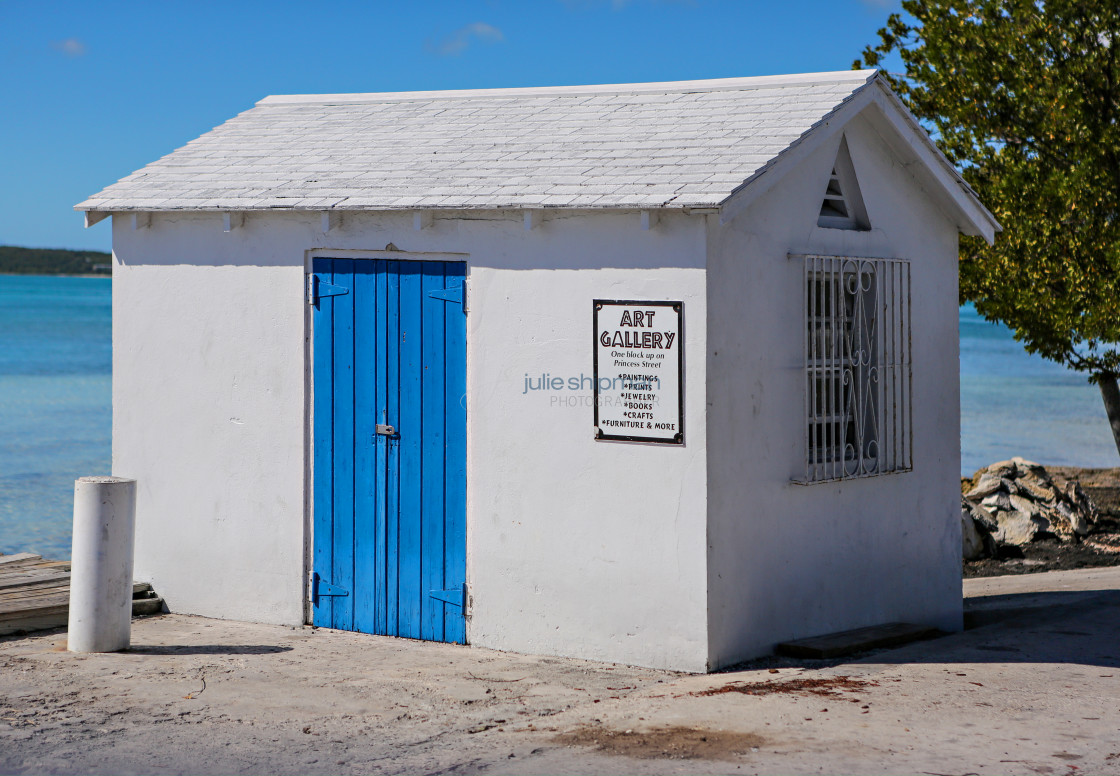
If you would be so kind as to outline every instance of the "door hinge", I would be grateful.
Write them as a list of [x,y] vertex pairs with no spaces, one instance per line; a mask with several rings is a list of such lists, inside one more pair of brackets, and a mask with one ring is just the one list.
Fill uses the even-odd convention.
[[433,298],[464,305],[465,310],[465,281],[461,285],[430,291],[428,295]]
[[429,596],[443,602],[460,608],[465,612],[467,608],[467,586],[464,582],[463,584],[443,590],[433,590],[429,591]]
[[349,290],[347,287],[326,283],[320,280],[318,275],[312,274],[308,276],[308,294],[307,299],[309,304],[317,304],[321,298],[348,294]]
[[349,596],[349,591],[340,587],[327,582],[321,578],[321,577],[316,571],[312,577],[311,596],[312,604],[317,606],[319,602],[319,597],[342,597]]

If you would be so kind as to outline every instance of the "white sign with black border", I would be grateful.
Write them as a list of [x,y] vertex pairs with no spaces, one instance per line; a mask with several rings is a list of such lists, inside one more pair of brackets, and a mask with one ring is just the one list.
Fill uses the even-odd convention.
[[684,444],[683,407],[683,301],[602,300],[595,299],[593,312],[594,344],[595,426],[597,439],[668,444]]

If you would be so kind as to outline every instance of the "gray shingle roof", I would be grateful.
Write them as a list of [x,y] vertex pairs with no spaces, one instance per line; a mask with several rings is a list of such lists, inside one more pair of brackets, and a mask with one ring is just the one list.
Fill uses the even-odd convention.
[[526,89],[270,97],[183,147],[137,171],[76,206],[80,210],[164,210],[359,209],[636,208],[715,207],[875,78],[873,70],[652,84]]

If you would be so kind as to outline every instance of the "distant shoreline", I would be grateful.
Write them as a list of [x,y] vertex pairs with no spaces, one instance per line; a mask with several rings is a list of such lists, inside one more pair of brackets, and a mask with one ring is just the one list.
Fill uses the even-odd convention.
[[0,274],[12,275],[61,276],[111,276],[113,260],[111,253],[100,251],[87,251],[64,249],[30,248],[0,245]]

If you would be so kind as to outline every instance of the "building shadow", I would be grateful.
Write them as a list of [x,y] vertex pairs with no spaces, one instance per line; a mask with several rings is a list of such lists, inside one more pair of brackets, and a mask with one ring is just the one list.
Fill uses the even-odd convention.
[[971,597],[965,600],[964,631],[940,634],[927,639],[899,646],[873,649],[844,656],[824,659],[795,658],[772,655],[726,667],[717,672],[726,675],[743,671],[788,667],[823,669],[876,665],[971,664],[994,664],[1077,665],[1120,670],[1120,590],[1039,592]]
[[1120,669],[1120,590],[1099,591],[1058,591],[971,597],[965,601],[964,631],[928,641],[861,657],[857,662],[894,663],[968,663],[1071,664]]

